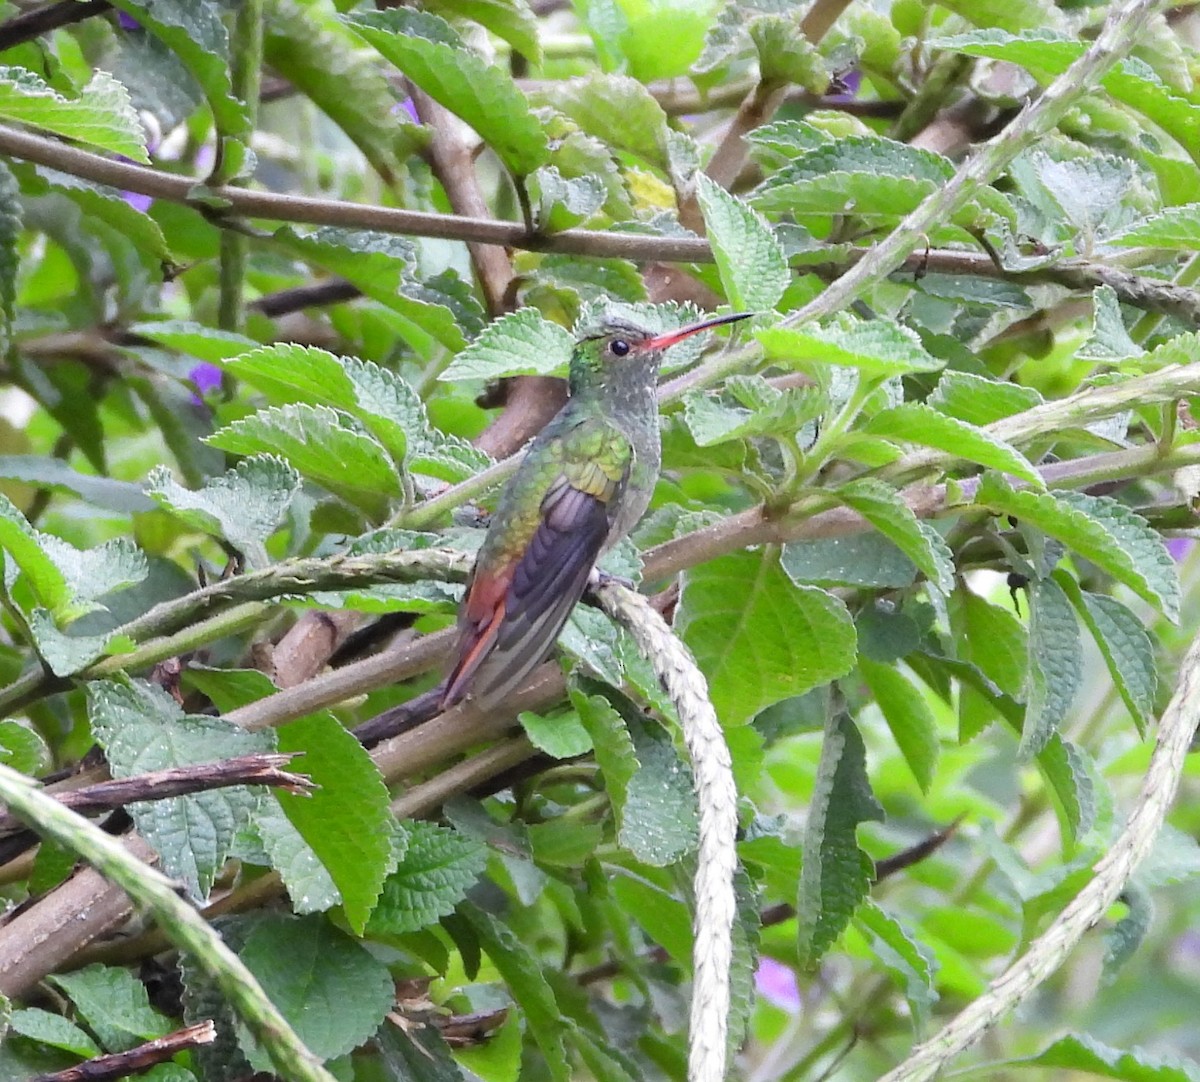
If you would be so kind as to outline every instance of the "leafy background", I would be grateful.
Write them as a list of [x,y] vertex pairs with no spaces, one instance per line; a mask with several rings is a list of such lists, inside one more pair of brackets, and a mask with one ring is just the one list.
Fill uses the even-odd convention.
[[[133,804],[105,821],[157,850],[160,867],[210,919],[311,1051],[337,1079],[683,1078],[697,809],[671,706],[625,632],[583,607],[563,635],[564,652],[511,705],[520,718],[450,719],[368,753],[347,730],[432,685],[447,650],[462,565],[512,456],[558,407],[575,319],[615,300],[662,328],[725,305],[759,314],[710,352],[673,350],[662,389],[664,469],[651,513],[609,563],[653,593],[707,676],[742,796],[734,970],[734,1070],[746,1078],[876,1078],[969,1003],[1066,908],[1127,821],[1197,616],[1195,420],[1200,105],[1192,7],[1134,4],[1096,63],[1084,54],[1115,4],[605,0],[431,0],[413,9],[330,0],[122,0],[5,7],[0,29],[0,322],[2,333],[0,763],[62,789],[278,750],[319,787],[310,795],[246,784]],[[247,1078],[271,1060],[206,970],[150,922],[89,921],[72,853],[4,823],[0,885],[10,911],[0,930],[3,1077],[31,1078],[213,1017],[219,1039],[150,1070],[157,1082]],[[1194,766],[1166,828],[1102,921],[1024,1005],[953,1066],[977,1077],[1199,1078]],[[995,135],[976,174],[956,174],[972,145]]]

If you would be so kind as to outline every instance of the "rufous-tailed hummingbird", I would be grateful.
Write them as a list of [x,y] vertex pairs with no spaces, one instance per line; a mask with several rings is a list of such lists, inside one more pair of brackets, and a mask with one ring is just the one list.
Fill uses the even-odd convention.
[[487,710],[497,705],[550,653],[561,629],[584,591],[598,557],[632,530],[649,503],[661,464],[656,378],[665,350],[696,333],[750,316],[750,312],[708,319],[660,334],[614,310],[605,310],[592,325],[581,328],[569,362],[569,401],[531,443],[517,471],[503,491],[476,560],[460,610],[457,656],[446,681],[440,686],[380,714],[355,729],[355,735],[368,746],[422,723],[438,711],[466,699]]
[[531,444],[518,469],[503,492],[477,557],[460,611],[458,654],[440,698],[443,709],[467,697],[485,710],[498,704],[549,654],[565,622],[582,595],[599,556],[629,532],[645,512],[659,474],[661,457],[656,380],[664,351],[700,331],[749,317],[749,312],[707,319],[660,334],[611,309],[580,331],[569,363],[569,400]]

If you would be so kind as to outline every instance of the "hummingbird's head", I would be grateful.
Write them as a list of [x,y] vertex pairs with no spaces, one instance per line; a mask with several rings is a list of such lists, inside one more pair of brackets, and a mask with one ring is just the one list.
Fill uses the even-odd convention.
[[741,313],[702,320],[670,331],[656,331],[618,311],[606,310],[592,323],[578,328],[579,335],[570,368],[570,385],[573,396],[586,388],[600,386],[653,386],[653,381],[666,350],[692,335],[716,326],[748,318],[753,313]]

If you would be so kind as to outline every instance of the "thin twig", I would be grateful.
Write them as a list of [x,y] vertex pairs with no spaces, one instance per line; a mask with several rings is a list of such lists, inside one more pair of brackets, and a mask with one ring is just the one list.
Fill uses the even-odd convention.
[[7,50],[55,30],[103,13],[111,9],[111,4],[106,0],[61,0],[61,2],[48,3],[17,15],[0,25],[0,51]]
[[[81,814],[91,814],[137,802],[163,800],[203,791],[241,785],[260,785],[280,788],[293,793],[310,793],[315,786],[307,776],[288,772],[282,769],[295,753],[259,753],[235,757],[220,761],[172,768],[102,782],[82,788],[55,794],[57,801]],[[13,814],[0,814],[0,836],[23,827],[23,821]]]
[[215,1024],[209,1019],[146,1042],[126,1051],[98,1056],[63,1070],[37,1076],[31,1082],[110,1082],[147,1071],[157,1064],[166,1062],[179,1053],[213,1043],[217,1036]]

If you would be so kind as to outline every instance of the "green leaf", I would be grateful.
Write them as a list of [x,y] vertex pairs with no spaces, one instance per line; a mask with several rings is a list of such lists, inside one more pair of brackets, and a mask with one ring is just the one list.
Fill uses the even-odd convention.
[[774,309],[790,282],[791,276],[781,246],[762,216],[700,172],[696,177],[697,195],[726,296],[733,307],[739,310],[762,311]]
[[113,0],[113,6],[136,19],[141,27],[160,41],[183,62],[202,90],[221,134],[238,138],[247,135],[250,127],[245,109],[233,92],[228,62],[229,44],[220,4],[212,0]]
[[150,340],[171,349],[212,363],[219,362],[257,347],[258,343],[243,335],[187,320],[157,320],[134,323],[129,328],[130,333]]
[[22,481],[36,487],[77,496],[90,506],[125,514],[150,510],[156,505],[143,494],[141,485],[75,471],[60,459],[44,455],[0,455],[0,478]]
[[152,269],[157,269],[150,261],[161,263],[174,263],[174,258],[168,248],[160,226],[153,218],[130,204],[120,190],[44,166],[34,165],[19,171],[22,189],[30,194],[41,195],[53,192],[63,195],[78,207],[83,214],[85,224],[90,217],[119,232],[121,236],[131,242],[146,259]]
[[982,430],[921,403],[905,403],[876,414],[864,428],[868,433],[933,448],[969,461],[1019,477],[1040,488],[1045,486],[1040,474],[1019,451]]
[[22,68],[0,67],[0,120],[27,124],[108,152],[122,155],[144,164],[150,163],[145,146],[145,133],[130,101],[128,91],[108,73],[97,70],[76,101],[64,98],[34,73]]
[[953,176],[953,165],[940,155],[876,136],[852,136],[823,144],[794,159],[770,177],[751,196],[753,204],[764,213],[823,214],[848,213],[870,219],[888,219],[906,215]]
[[1172,621],[1178,621],[1180,600],[1178,573],[1161,537],[1141,517],[1111,498],[1069,491],[1038,493],[1011,488],[1000,476],[989,472],[982,478],[975,501],[997,513],[1015,517],[1024,526],[1032,526],[1067,545],[1156,606]]
[[93,964],[70,973],[52,975],[47,979],[74,1003],[78,1016],[86,1022],[107,1052],[126,1051],[145,1041],[163,1036],[171,1030],[170,1020],[151,1008],[145,986],[126,969]]
[[[113,777],[122,778],[155,770],[213,762],[230,757],[274,750],[272,732],[251,733],[213,716],[186,715],[164,690],[151,685],[95,681],[88,685],[89,718],[95,738],[104,747]],[[227,857],[235,832],[259,804],[260,794],[245,786],[234,786],[163,800],[131,804],[129,810],[138,831],[159,854],[161,871],[182,881],[190,896],[201,901],[206,898],[217,873]]]
[[842,486],[833,493],[839,500],[860,514],[877,530],[886,537],[943,593],[948,593],[954,586],[953,554],[939,533],[919,520],[896,490],[884,483],[870,478],[863,478]]
[[531,953],[512,931],[490,914],[467,902],[460,910],[479,940],[480,944],[506,983],[525,1017],[528,1028],[543,1054],[551,1078],[556,1082],[569,1082],[571,1074],[564,1047],[565,1021],[551,987]]
[[669,166],[666,149],[668,128],[666,115],[659,103],[639,81],[620,75],[594,75],[589,77],[556,83],[551,91],[542,91],[537,100],[566,115],[586,133],[602,140],[611,147],[631,153],[666,171]]
[[472,322],[480,316],[477,301],[462,295],[453,297],[416,277],[418,253],[412,242],[402,237],[370,230],[324,227],[303,234],[290,226],[283,226],[272,235],[276,241],[300,258],[352,283],[365,295],[404,317],[449,350],[461,349],[466,342],[460,316]]
[[358,39],[343,25],[329,6],[286,0],[272,0],[265,13],[263,50],[265,62],[318,107],[352,140],[378,174],[389,184],[397,179],[403,162],[425,142],[425,131],[394,113],[396,99],[383,71],[376,65],[364,63]]
[[794,84],[814,94],[822,94],[830,84],[830,71],[817,47],[808,40],[800,19],[795,13],[786,14],[762,14],[749,21],[747,31],[758,55],[760,81],[764,84]]
[[327,711],[320,711],[277,728],[278,751],[301,753],[289,764],[289,769],[309,776],[318,787],[311,795],[290,794],[278,789],[272,790],[283,812],[325,866],[341,895],[347,922],[360,935],[382,891],[384,880],[392,866],[391,819],[388,790],[367,750]]
[[1200,1072],[1191,1061],[1136,1048],[1126,1051],[1109,1046],[1086,1034],[1069,1034],[1059,1038],[1037,1055],[1028,1058],[994,1065],[998,1067],[1025,1067],[1059,1069],[1129,1082],[1199,1082]]
[[23,515],[7,497],[0,495],[0,545],[12,562],[5,567],[4,579],[10,588],[18,573],[23,573],[38,601],[57,617],[69,614],[72,610],[73,597],[66,576],[44,550],[40,542],[41,535],[31,527]]
[[11,1032],[49,1046],[73,1053],[85,1059],[100,1055],[101,1050],[87,1033],[64,1017],[39,1008],[25,1008],[12,1012],[10,1023]]
[[717,397],[698,391],[688,394],[684,401],[684,419],[698,447],[708,447],[734,440],[766,435],[784,437],[790,440],[803,437],[803,429],[825,415],[829,407],[829,395],[819,388],[811,386],[779,389],[772,386],[759,375],[729,377],[724,390],[749,408],[728,405]]
[[[147,491],[162,505],[196,528],[221,536],[240,550],[256,553],[279,525],[301,486],[299,473],[281,459],[270,455],[255,455],[239,462],[222,476],[211,480],[198,492],[189,491],[174,481],[166,467],[155,467],[147,481]],[[265,563],[265,554],[256,562]]]
[[[327,911],[342,902],[342,896],[328,870],[312,848],[276,803],[265,803],[247,829],[261,846],[270,864],[279,874],[288,893],[294,912],[300,915]],[[237,840],[240,845],[246,832]]]
[[64,576],[72,597],[76,611],[104,607],[96,599],[143,581],[148,573],[148,564],[145,556],[131,540],[123,537],[113,538],[94,548],[81,550],[53,535],[43,534],[40,539],[43,550],[57,566]]
[[460,352],[439,378],[446,381],[492,379],[521,374],[550,374],[562,371],[570,359],[575,340],[567,330],[544,318],[535,308],[521,308],[490,323],[477,339]]
[[799,695],[849,672],[854,664],[856,639],[852,620],[842,601],[820,588],[793,583],[774,554],[744,551],[725,556],[687,571],[675,620],[676,631],[692,651],[708,681],[712,702],[725,726],[743,725],[769,704]]
[[1002,382],[955,370],[944,370],[937,385],[926,400],[926,404],[949,416],[975,426],[980,427],[1032,408],[1044,402],[1042,396],[1036,389],[1009,382]]
[[1027,758],[1042,750],[1051,733],[1056,732],[1068,714],[1082,680],[1082,656],[1077,618],[1065,593],[1053,580],[1046,579],[1033,582],[1029,589],[1030,609],[1028,648],[1028,676],[1026,717],[1021,739],[1020,755]]
[[[369,1040],[394,1004],[396,988],[386,966],[355,940],[319,916],[294,917],[270,914],[257,921],[237,953],[306,1046],[324,1060],[344,1055]],[[248,1035],[242,1034],[242,1045],[248,1051]],[[252,1055],[252,1062],[266,1058]]]
[[59,630],[48,610],[36,608],[29,614],[28,623],[39,656],[56,676],[70,676],[82,671],[105,654],[111,645],[113,652],[131,647],[127,639],[111,636],[107,633],[96,635],[82,635],[69,630],[65,633]]
[[868,899],[856,911],[854,921],[878,959],[891,974],[904,993],[918,1031],[922,1029],[939,997],[935,985],[938,966],[936,955],[930,948],[906,930],[901,922]]
[[1174,250],[1194,251],[1200,248],[1200,203],[1190,203],[1182,206],[1168,207],[1125,228],[1105,238],[1105,243],[1121,247],[1150,247]]
[[934,357],[925,350],[915,332],[897,323],[881,320],[861,321],[842,315],[824,326],[809,324],[801,328],[777,326],[758,330],[756,335],[770,360],[795,368],[807,370],[811,365],[830,364],[858,369],[865,375],[883,377],[940,370],[946,362]]
[[445,18],[460,16],[475,21],[506,41],[534,65],[541,65],[542,51],[538,35],[538,19],[525,0],[432,0],[424,6],[432,12]]
[[548,161],[548,140],[545,130],[530,109],[528,101],[504,68],[488,63],[465,45],[454,30],[442,19],[428,12],[396,8],[377,12],[357,12],[344,17],[348,25],[424,91],[472,127],[514,175],[523,178]]
[[899,670],[889,665],[879,664],[860,656],[859,669],[884,717],[907,764],[922,791],[928,793],[936,770],[940,749],[937,722],[922,692]]
[[786,543],[783,547],[781,560],[783,568],[794,582],[828,587],[847,586],[874,586],[896,589],[907,587],[915,581],[917,570],[911,560],[883,535],[875,533],[863,533],[839,537]]
[[385,880],[379,902],[368,924],[368,933],[372,935],[396,935],[420,930],[436,923],[442,917],[452,913],[481,875],[486,864],[487,852],[482,843],[455,830],[419,821],[404,821],[397,828],[398,845],[402,853],[396,868]]
[[6,720],[0,722],[0,763],[22,774],[33,775],[40,773],[50,761],[49,752],[44,741],[36,731],[16,721]]
[[1076,356],[1083,359],[1111,362],[1145,355],[1145,350],[1130,337],[1121,314],[1119,299],[1115,291],[1109,285],[1102,285],[1093,290],[1093,323],[1091,336],[1076,352]]
[[869,891],[873,875],[873,862],[857,845],[856,832],[859,822],[881,820],[884,813],[871,791],[865,765],[865,751],[860,734],[848,716],[837,711],[829,716],[803,840],[803,855],[797,907],[799,962],[811,970],[840,935]]
[[526,734],[535,747],[556,759],[570,759],[583,755],[592,750],[592,739],[577,713],[573,711],[561,711],[547,716],[526,711],[521,713],[518,718]]
[[1136,615],[1116,598],[1080,590],[1078,583],[1066,573],[1055,572],[1054,578],[1067,594],[1080,618],[1084,621],[1103,657],[1116,687],[1141,733],[1152,723],[1155,715],[1154,704],[1158,680],[1154,641]]
[[1120,919],[1108,934],[1104,961],[1105,983],[1111,983],[1115,978],[1119,969],[1124,965],[1143,943],[1151,927],[1154,916],[1153,895],[1134,878],[1125,884],[1121,897],[1127,908],[1127,914]]
[[279,454],[304,476],[373,516],[381,516],[388,506],[388,497],[400,496],[402,489],[397,469],[382,445],[371,436],[355,427],[349,419],[328,407],[298,404],[277,408],[265,409],[228,425],[206,438],[205,442],[218,449],[242,455]]
[[[1008,61],[1026,68],[1043,86],[1064,72],[1083,55],[1088,45],[1077,36],[1058,35],[1045,30],[1026,31],[1016,36],[998,30],[984,30],[971,33],[935,39],[929,43],[934,48]],[[1124,59],[1113,66],[1100,78],[1100,85],[1113,99],[1130,107],[1155,123],[1190,152],[1200,138],[1200,106],[1176,95],[1144,64],[1135,59]]]
[[1093,769],[1090,760],[1081,749],[1056,733],[1052,733],[1046,744],[1037,755],[1037,764],[1057,803],[1063,837],[1068,845],[1072,845],[1091,830],[1096,818],[1097,806]]

